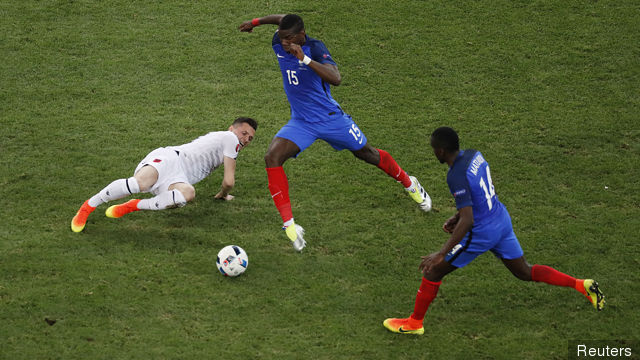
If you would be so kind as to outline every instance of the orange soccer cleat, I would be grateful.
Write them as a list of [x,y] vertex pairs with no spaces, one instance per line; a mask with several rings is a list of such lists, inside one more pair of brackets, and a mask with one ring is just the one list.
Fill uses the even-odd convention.
[[133,199],[121,204],[112,206],[107,209],[105,213],[107,217],[112,218],[119,218],[131,212],[138,211],[137,204],[142,200],[138,199]]
[[397,333],[406,334],[411,334],[420,335],[424,334],[424,329],[422,321],[417,320],[410,318],[401,318],[403,319],[395,318],[388,318],[382,323],[389,331]]
[[96,209],[88,204],[88,200],[86,200],[77,212],[73,218],[71,224],[71,228],[73,232],[79,232],[83,231],[87,221],[88,215]]

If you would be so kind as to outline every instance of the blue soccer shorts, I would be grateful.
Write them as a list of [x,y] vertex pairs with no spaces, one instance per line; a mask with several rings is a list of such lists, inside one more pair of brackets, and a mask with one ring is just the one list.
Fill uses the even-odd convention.
[[494,219],[489,223],[478,226],[474,226],[472,230],[467,233],[461,242],[454,247],[445,257],[446,261],[457,268],[461,268],[467,265],[477,257],[485,252],[490,251],[497,257],[501,259],[510,260],[519,258],[523,256],[523,251],[513,230],[511,220],[509,215],[505,208],[502,216],[497,217],[500,219]]
[[295,143],[299,148],[301,153],[317,139],[322,139],[331,145],[334,149],[339,150],[347,149],[351,151],[355,151],[359,150],[366,145],[367,139],[349,115],[340,113],[328,117],[326,121],[314,122],[292,119],[284,126],[280,130],[275,136],[287,139]]

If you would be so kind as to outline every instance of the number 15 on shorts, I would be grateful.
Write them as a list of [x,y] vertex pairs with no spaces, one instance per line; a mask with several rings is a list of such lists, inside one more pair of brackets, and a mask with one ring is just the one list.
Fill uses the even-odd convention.
[[352,124],[350,130],[349,128],[349,132],[354,138],[357,143],[362,144],[363,140],[362,134],[360,130],[355,123],[353,124]]

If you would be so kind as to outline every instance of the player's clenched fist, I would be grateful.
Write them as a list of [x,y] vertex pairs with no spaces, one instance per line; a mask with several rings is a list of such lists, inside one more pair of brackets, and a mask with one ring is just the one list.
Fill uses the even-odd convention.
[[288,48],[288,52],[293,55],[300,60],[303,60],[305,55],[301,47],[297,44],[290,44]]
[[453,231],[459,219],[459,213],[457,213],[451,217],[444,222],[443,227],[442,227],[445,232],[449,233],[453,233]]
[[243,22],[238,29],[242,32],[252,32],[254,25],[253,25],[251,20],[250,20]]

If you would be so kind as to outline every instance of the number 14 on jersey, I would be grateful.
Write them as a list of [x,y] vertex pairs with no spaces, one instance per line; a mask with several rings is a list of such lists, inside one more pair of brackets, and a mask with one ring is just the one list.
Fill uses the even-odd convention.
[[493,184],[492,183],[489,166],[486,167],[486,172],[487,182],[485,182],[485,180],[482,176],[480,179],[480,186],[483,190],[485,194],[485,198],[487,199],[487,203],[489,210],[491,210],[493,206],[492,198],[496,195],[495,192],[495,188]]

